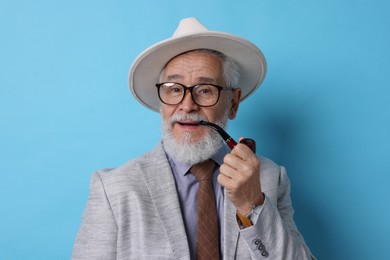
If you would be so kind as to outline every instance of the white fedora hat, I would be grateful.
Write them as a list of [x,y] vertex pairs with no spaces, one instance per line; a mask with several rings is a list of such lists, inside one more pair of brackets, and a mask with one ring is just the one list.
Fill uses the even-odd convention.
[[180,54],[191,50],[200,49],[209,49],[219,51],[234,60],[240,68],[240,77],[238,86],[233,86],[241,89],[241,100],[243,100],[257,89],[264,79],[266,72],[266,61],[262,53],[257,46],[245,39],[231,34],[209,30],[205,27],[195,18],[187,18],[182,20],[172,37],[157,43],[153,45],[141,53],[135,60],[130,68],[128,84],[133,96],[140,102],[147,107],[155,111],[159,111],[160,103],[155,85],[159,80],[160,74],[168,61]]

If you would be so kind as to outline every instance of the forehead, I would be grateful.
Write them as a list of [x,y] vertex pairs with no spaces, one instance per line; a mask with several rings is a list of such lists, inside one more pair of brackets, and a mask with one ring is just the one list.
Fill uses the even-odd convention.
[[191,51],[177,56],[168,62],[163,71],[163,75],[165,79],[187,78],[189,77],[193,78],[195,77],[210,78],[216,81],[219,81],[222,75],[222,63],[221,58],[211,53],[199,51]]

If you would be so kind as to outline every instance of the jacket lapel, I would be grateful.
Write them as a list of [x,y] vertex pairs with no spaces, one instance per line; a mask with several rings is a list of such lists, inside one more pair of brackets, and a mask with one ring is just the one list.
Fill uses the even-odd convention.
[[143,175],[151,197],[158,213],[162,224],[166,232],[166,234],[171,245],[175,260],[176,259],[189,259],[189,249],[185,230],[175,184],[174,178],[164,151],[160,143],[142,162]]

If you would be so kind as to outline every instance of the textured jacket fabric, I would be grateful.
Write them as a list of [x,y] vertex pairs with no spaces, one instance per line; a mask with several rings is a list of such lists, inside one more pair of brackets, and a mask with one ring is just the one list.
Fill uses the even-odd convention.
[[[72,259],[108,260],[113,259],[190,259],[189,249],[174,180],[163,146],[159,144],[154,150],[115,169],[97,171],[91,176],[90,195],[83,214],[81,226],[77,235],[73,250]],[[259,218],[254,226],[240,230],[236,217],[236,209],[225,193],[224,210],[224,240],[224,259],[278,259],[282,260],[295,259],[300,260],[311,259],[310,251],[297,229],[293,220],[293,210],[291,205],[289,181],[284,168],[265,158],[260,158],[261,168],[261,187],[266,196]]]

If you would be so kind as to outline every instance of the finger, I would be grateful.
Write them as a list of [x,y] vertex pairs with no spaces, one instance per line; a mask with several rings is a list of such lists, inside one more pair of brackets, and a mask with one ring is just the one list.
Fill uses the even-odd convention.
[[245,176],[250,175],[250,174],[253,170],[253,169],[257,168],[258,161],[257,157],[249,159],[245,159],[245,160],[233,154],[228,154],[224,157],[224,161],[222,169],[220,171],[225,173],[225,174],[231,178],[238,179],[239,179],[241,175]]
[[225,175],[226,174],[219,174],[217,178],[218,183],[228,191],[230,190],[234,183],[234,180],[233,180]]
[[223,163],[220,167],[220,174],[221,174],[229,178],[233,178],[236,174],[236,169],[233,168],[229,165],[225,163]]
[[245,161],[251,158],[256,157],[256,156],[250,148],[246,145],[242,143],[238,143],[230,153],[236,156]]
[[228,183],[230,178],[225,175],[221,173],[221,175],[220,173],[217,177],[217,180],[220,185],[225,188],[227,184]]
[[236,170],[240,165],[242,163],[242,159],[236,155],[232,153],[228,154],[224,157],[223,163],[226,164],[232,168]]

